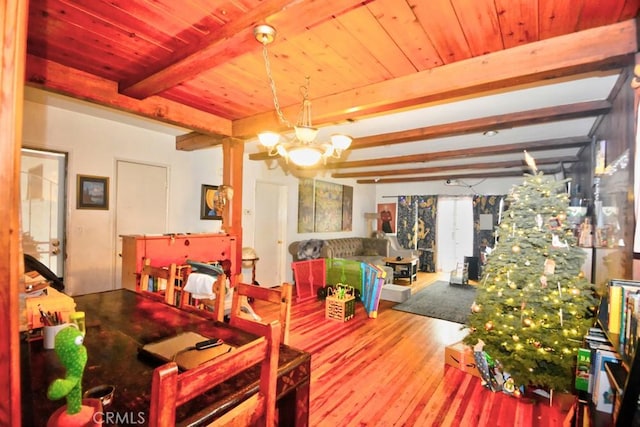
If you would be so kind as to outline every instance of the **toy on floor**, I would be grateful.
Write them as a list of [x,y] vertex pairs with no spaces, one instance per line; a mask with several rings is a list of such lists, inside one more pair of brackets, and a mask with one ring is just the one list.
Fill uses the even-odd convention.
[[84,370],[87,360],[87,352],[86,348],[83,344],[83,334],[76,328],[71,326],[61,330],[55,337],[55,351],[66,370],[66,374],[65,378],[55,380],[49,387],[47,394],[48,398],[52,400],[56,400],[66,397],[68,414],[76,414],[81,411],[82,401],[82,379]]

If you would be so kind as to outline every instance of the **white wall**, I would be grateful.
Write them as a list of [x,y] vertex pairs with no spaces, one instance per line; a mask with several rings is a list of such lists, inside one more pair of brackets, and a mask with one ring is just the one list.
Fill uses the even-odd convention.
[[[204,221],[199,219],[201,184],[222,184],[222,151],[220,147],[189,152],[175,150],[175,135],[189,132],[139,119],[133,119],[116,112],[66,98],[61,102],[27,87],[24,111],[23,145],[28,147],[67,152],[69,157],[67,191],[69,196],[67,203],[67,254],[65,280],[68,292],[73,295],[119,287],[119,278],[114,278],[114,256],[116,249],[114,196],[116,160],[135,161],[168,167],[170,180],[167,233],[194,232],[219,232],[220,221]],[[298,179],[272,164],[248,160],[249,153],[257,151],[255,143],[247,143],[245,151],[243,201],[243,246],[254,247],[261,234],[255,227],[255,219],[261,209],[255,205],[255,182],[262,181],[286,186],[288,197],[288,219],[285,239],[287,247],[291,242],[314,238],[325,239],[368,235],[367,223],[364,219],[365,212],[376,212],[377,203],[392,201],[388,196],[438,194],[456,195],[481,194],[506,194],[514,184],[521,183],[522,179],[467,180],[463,182],[473,185],[473,190],[465,187],[448,186],[442,181],[416,183],[361,185],[354,180],[333,180],[329,172],[315,176],[320,180],[354,186],[353,231],[326,233],[297,233],[298,197]],[[75,210],[76,174],[107,176],[111,178],[110,210]],[[290,265],[291,257],[287,250],[286,266]],[[286,280],[292,280],[291,271],[288,267]]]
[[[255,206],[255,181],[261,181],[287,186],[288,203],[286,238],[287,254],[286,265],[289,266],[292,261],[291,255],[288,251],[288,245],[292,242],[309,239],[325,239],[345,237],[362,236],[367,236],[367,225],[364,219],[364,213],[374,211],[376,206],[374,185],[358,185],[355,180],[336,180],[331,178],[329,173],[316,175],[315,179],[354,187],[353,214],[353,226],[352,231],[346,231],[326,233],[298,233],[297,228],[298,206],[298,178],[284,173],[280,167],[269,169],[270,165],[263,161],[254,161],[248,160],[249,153],[257,151],[254,143],[248,143],[245,151],[243,201],[243,209],[245,213],[243,217],[243,246],[255,247],[255,240],[260,238],[260,231],[255,229],[255,217],[260,214],[260,207]],[[291,269],[286,268],[286,281],[293,281]]]
[[[24,109],[23,146],[64,152],[68,152],[67,191],[67,252],[65,282],[67,292],[73,295],[112,289],[119,286],[120,280],[114,277],[116,247],[114,193],[116,160],[125,160],[166,166],[169,171],[170,184],[167,232],[217,232],[220,228],[220,221],[201,221],[199,217],[201,184],[221,184],[222,153],[220,148],[188,152],[176,151],[174,135],[42,104],[26,99]],[[77,173],[110,177],[110,210],[79,210],[75,209],[76,177]]]

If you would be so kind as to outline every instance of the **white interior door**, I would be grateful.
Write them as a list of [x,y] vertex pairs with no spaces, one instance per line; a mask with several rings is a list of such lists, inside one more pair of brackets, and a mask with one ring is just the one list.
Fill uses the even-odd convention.
[[472,256],[473,252],[473,206],[471,197],[446,197],[438,196],[437,217],[437,271],[446,272],[454,270],[458,262],[463,262],[465,256]]
[[67,157],[65,153],[50,152],[23,148],[21,152],[21,174],[20,178],[22,239],[24,252],[32,256],[44,264],[59,277],[64,277],[65,241],[66,169]]
[[122,235],[140,234],[162,234],[167,231],[168,215],[168,172],[167,167],[119,160],[117,164],[116,181],[116,239],[117,245],[115,265],[116,269],[114,277],[114,288],[121,288],[122,264],[121,260],[122,244]]
[[255,216],[255,249],[259,260],[256,264],[256,279],[261,286],[268,287],[278,286],[284,281],[285,275],[286,249],[284,244],[287,219],[287,191],[286,186],[271,183],[256,181],[255,203],[256,209]]

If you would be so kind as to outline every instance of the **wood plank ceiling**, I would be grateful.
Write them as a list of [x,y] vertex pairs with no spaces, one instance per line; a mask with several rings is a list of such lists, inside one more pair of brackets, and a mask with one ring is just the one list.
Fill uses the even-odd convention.
[[[286,118],[295,123],[301,103],[300,87],[309,75],[313,122],[326,134],[345,131],[355,138],[351,149],[340,159],[333,159],[323,168],[335,178],[352,177],[364,183],[427,180],[455,177],[512,176],[522,174],[522,149],[536,151],[540,164],[572,163],[581,147],[590,142],[594,122],[612,107],[608,99],[619,83],[620,70],[633,63],[637,47],[637,17],[640,0],[325,0],[319,1],[279,0],[30,0],[26,84],[180,126],[193,132],[177,138],[177,148],[191,150],[218,144],[229,136],[247,141],[251,160],[273,162],[264,152],[256,152],[255,134],[263,129],[286,130],[278,120],[266,74],[262,48],[252,35],[255,24],[268,23],[279,31],[268,52],[279,101]],[[491,143],[481,134],[488,128],[501,131]]]

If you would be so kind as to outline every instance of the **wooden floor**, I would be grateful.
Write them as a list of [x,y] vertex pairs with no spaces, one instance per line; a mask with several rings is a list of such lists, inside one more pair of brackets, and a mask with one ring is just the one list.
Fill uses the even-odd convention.
[[[502,393],[494,393],[483,387],[480,379],[444,364],[444,347],[460,340],[465,334],[460,324],[392,310],[393,302],[381,301],[376,319],[368,318],[361,304],[356,304],[356,318],[343,323],[324,319],[324,301],[313,300],[293,304],[290,334],[290,345],[312,353],[312,374],[310,400],[310,426],[561,426],[567,415],[545,401],[523,398],[517,399]],[[437,274],[420,273],[417,281],[412,286],[412,294],[439,278]]]

